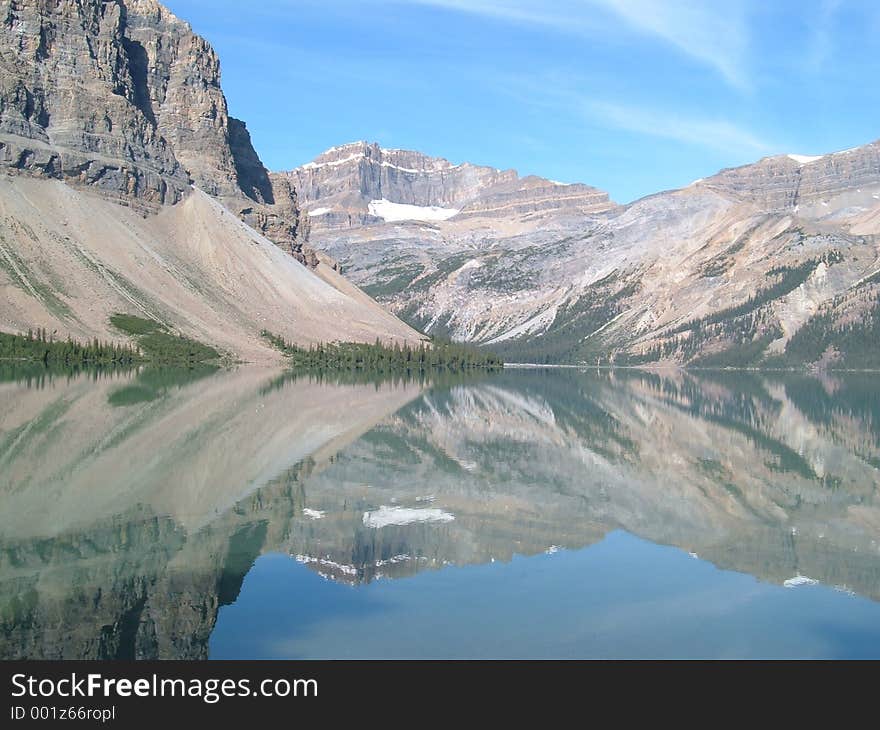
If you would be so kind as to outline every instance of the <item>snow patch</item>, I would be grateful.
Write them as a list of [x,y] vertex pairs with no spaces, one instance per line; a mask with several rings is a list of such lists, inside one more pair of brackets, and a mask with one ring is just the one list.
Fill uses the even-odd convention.
[[392,565],[404,562],[416,560],[419,561],[425,561],[428,559],[422,556],[418,557],[414,557],[407,554],[398,554],[386,559],[379,560],[375,562],[375,567],[383,567],[387,565]]
[[320,207],[313,210],[307,211],[307,213],[310,217],[315,216],[320,216],[325,215],[333,211],[328,207]]
[[305,170],[309,170],[341,166],[364,156],[360,154],[354,154],[337,160],[322,162],[310,162],[303,165],[298,169]]
[[823,158],[825,155],[811,156],[795,154],[788,154],[787,157],[802,165],[809,164]]
[[[293,557],[298,562],[306,565],[311,564],[315,564],[322,567],[335,568],[340,572],[347,575],[357,575],[357,569],[353,566],[338,563],[327,558],[319,558],[302,554],[298,554]],[[330,579],[333,577],[321,573],[322,577]]]
[[316,510],[308,508],[304,508],[301,513],[306,517],[314,520],[323,518],[325,516],[325,512],[320,510]]
[[792,588],[807,585],[815,585],[819,583],[819,581],[799,574],[783,582],[783,586],[787,588]]
[[429,522],[449,522],[454,520],[454,515],[437,508],[414,508],[382,506],[379,509],[365,512],[363,516],[363,524],[367,527],[378,529],[391,525],[405,525]]
[[368,208],[370,214],[382,218],[387,222],[410,220],[423,221],[444,221],[458,214],[461,209],[449,208],[444,208],[436,206],[419,206],[392,202],[385,199],[370,201]]

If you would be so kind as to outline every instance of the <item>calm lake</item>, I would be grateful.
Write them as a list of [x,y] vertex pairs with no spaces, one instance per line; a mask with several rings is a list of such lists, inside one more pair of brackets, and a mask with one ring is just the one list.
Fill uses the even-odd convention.
[[61,376],[0,382],[0,658],[301,658],[880,657],[880,375],[835,374],[820,377],[775,373],[516,370],[429,388],[413,383],[337,384],[245,367],[225,372]]

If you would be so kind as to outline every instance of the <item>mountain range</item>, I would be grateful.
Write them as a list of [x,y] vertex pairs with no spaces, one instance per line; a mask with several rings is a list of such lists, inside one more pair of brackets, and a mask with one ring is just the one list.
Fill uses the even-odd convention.
[[292,171],[269,172],[255,150],[245,123],[230,116],[220,82],[220,61],[209,44],[155,0],[0,0],[0,276],[0,330],[19,332],[38,326],[63,336],[121,339],[108,317],[119,311],[154,319],[177,332],[214,344],[235,359],[258,361],[275,356],[258,334],[265,329],[300,343],[333,340],[420,342],[427,333],[495,348],[509,360],[533,362],[871,368],[880,366],[880,248],[880,142],[821,156],[778,155],[621,206],[596,187],[559,181],[362,142],[337,146]]
[[458,165],[412,153],[357,142],[331,150],[287,175],[299,191],[311,224],[310,244],[337,259],[348,277],[413,325],[428,332],[491,346],[513,359],[540,362],[672,363],[676,364],[871,367],[879,365],[876,343],[880,284],[880,142],[823,156],[778,155],[624,205],[614,204],[605,193],[585,185],[571,185],[468,164]]

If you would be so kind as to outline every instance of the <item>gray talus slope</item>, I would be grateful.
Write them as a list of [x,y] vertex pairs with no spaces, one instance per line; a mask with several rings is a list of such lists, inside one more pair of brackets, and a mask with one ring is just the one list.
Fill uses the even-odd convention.
[[120,334],[111,329],[108,317],[115,312],[125,312],[162,321],[184,334],[215,345],[234,357],[254,362],[278,356],[258,336],[263,328],[302,343],[336,340],[418,341],[419,335],[329,270],[306,268],[244,223],[211,197],[195,189],[184,200],[147,217],[64,183],[19,177],[0,177],[0,329],[19,332],[39,326],[58,334],[119,340]]

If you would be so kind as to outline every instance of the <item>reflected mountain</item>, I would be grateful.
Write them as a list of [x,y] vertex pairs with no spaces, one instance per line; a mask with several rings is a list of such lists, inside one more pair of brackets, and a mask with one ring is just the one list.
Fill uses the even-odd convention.
[[301,380],[268,390],[275,374],[244,368],[161,390],[148,400],[118,396],[143,384],[137,378],[87,377],[41,381],[40,387],[0,384],[0,656],[6,658],[204,658],[219,605],[235,599],[241,579],[264,547],[283,543],[303,500],[303,475],[420,393],[415,386],[329,385]]
[[219,607],[235,601],[246,573],[261,553],[285,553],[329,579],[354,585],[454,565],[507,561],[513,556],[585,547],[620,529],[775,584],[808,578],[876,599],[880,598],[880,508],[880,400],[875,376],[851,375],[820,378],[792,374],[511,371],[483,380],[421,389],[415,385],[342,385],[303,380],[279,381],[270,373],[245,368],[166,388],[149,401],[118,396],[133,383],[82,378],[35,387],[0,384],[0,657],[204,658]]

